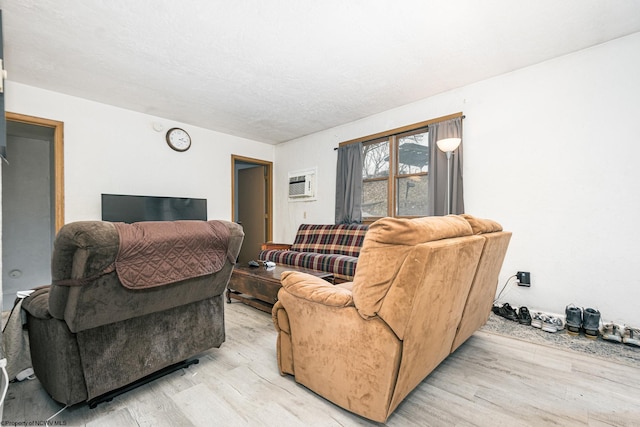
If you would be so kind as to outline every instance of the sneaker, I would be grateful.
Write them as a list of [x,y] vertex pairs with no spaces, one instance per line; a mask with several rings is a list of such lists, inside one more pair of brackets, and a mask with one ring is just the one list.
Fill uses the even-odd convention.
[[560,330],[564,329],[564,322],[560,318],[553,316],[547,315],[543,315],[542,318],[543,321],[542,326],[542,330],[547,332],[554,333]]
[[518,316],[516,310],[511,307],[509,303],[505,303],[500,307],[498,307],[497,314],[500,316],[513,321],[518,321]]
[[542,328],[543,321],[542,317],[544,313],[538,312],[533,312],[532,316],[531,325],[532,326],[536,328]]
[[527,307],[523,306],[518,309],[518,321],[520,324],[527,325],[531,325],[532,321],[532,318],[529,311]]
[[566,324],[567,332],[572,335],[578,335],[582,326],[583,321],[582,316],[582,310],[578,307],[572,304],[567,306],[565,310],[566,318]]
[[640,347],[640,329],[634,328],[625,325],[622,337],[622,342],[626,344]]
[[603,339],[615,342],[622,342],[622,333],[619,326],[613,323],[608,323],[600,326],[599,331]]
[[586,308],[583,312],[583,324],[582,326],[586,337],[591,339],[595,339],[598,337],[600,321],[600,311],[590,308]]

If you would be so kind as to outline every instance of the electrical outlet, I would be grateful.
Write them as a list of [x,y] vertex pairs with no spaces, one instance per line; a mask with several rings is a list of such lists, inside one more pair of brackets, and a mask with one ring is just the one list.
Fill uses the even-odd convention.
[[531,281],[530,272],[526,272],[519,271],[516,275],[518,281],[518,285],[521,286],[531,287]]

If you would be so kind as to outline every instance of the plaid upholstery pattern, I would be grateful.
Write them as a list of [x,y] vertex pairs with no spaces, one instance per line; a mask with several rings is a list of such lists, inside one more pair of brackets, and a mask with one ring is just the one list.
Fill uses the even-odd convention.
[[344,255],[358,258],[368,226],[361,224],[339,224],[335,225],[319,224],[301,224],[298,230],[293,244],[290,250],[300,252],[312,252],[322,254],[331,254]]
[[290,250],[274,249],[260,251],[259,259],[265,261],[272,261],[278,264],[306,268],[333,273],[334,278],[343,279],[349,281],[354,278],[358,258],[368,226],[363,224],[339,224],[335,225],[323,224],[301,224]]
[[354,278],[358,258],[344,255],[332,254],[322,254],[310,252],[300,252],[288,250],[262,250],[259,255],[259,259],[265,261],[272,261],[282,265],[288,265],[333,273],[334,278],[338,278],[350,281]]

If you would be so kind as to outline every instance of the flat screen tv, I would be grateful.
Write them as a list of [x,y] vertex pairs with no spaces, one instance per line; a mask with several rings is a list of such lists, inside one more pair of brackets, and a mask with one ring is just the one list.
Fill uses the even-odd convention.
[[189,198],[148,196],[107,194],[101,194],[102,217],[103,221],[131,223],[145,221],[205,220],[207,220],[207,199]]

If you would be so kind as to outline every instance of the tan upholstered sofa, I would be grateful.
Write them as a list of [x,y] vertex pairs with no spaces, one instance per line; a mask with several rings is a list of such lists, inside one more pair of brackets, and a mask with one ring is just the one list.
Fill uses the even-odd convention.
[[185,221],[129,224],[94,221],[85,221],[65,225],[56,236],[52,261],[52,285],[37,290],[21,304],[26,311],[32,363],[35,374],[44,388],[56,401],[69,405],[86,401],[93,407],[102,397],[211,348],[218,347],[225,341],[223,295],[244,237],[241,226],[227,221]]
[[493,221],[475,218],[469,215],[459,216],[444,216],[413,219],[384,218],[372,224],[367,232],[353,281],[334,286],[312,276],[296,272],[283,272],[281,289],[272,311],[275,327],[278,332],[277,345],[278,364],[281,373],[294,375],[296,381],[343,408],[375,421],[384,422],[408,394],[441,362],[487,321],[495,294],[499,273],[511,235]]

